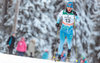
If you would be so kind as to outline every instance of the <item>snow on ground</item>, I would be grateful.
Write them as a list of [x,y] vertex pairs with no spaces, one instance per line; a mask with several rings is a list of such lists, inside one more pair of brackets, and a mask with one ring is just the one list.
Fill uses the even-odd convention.
[[[39,59],[34,58],[24,57],[12,55],[4,54],[0,53],[0,63],[65,63],[63,62],[57,62],[49,60]],[[66,63],[68,63],[67,61]]]

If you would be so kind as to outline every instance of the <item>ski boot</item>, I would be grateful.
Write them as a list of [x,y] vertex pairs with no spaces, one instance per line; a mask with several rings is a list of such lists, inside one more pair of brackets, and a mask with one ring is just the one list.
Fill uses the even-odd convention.
[[58,55],[58,61],[62,60],[61,59],[61,55]]
[[71,51],[71,49],[68,49],[67,60],[68,61],[70,61]]

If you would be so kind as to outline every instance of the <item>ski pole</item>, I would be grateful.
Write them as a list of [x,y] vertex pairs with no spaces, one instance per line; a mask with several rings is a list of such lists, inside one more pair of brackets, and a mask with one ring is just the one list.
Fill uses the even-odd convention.
[[[75,36],[75,46],[76,44],[76,31],[75,20],[75,15],[74,17],[74,24]],[[76,62],[78,62],[77,57],[77,46],[75,47],[76,57]]]
[[[56,50],[56,47],[55,50],[53,58],[56,62],[56,52],[55,54]],[[57,28],[57,32],[56,37],[58,37],[59,29],[60,28]],[[56,41],[57,43],[57,38]]]

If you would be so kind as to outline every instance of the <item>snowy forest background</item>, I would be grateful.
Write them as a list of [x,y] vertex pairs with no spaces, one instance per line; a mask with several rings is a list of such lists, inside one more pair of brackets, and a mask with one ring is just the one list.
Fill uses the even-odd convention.
[[[31,39],[35,39],[36,42],[36,46],[35,57],[40,58],[42,54],[44,49],[48,49],[49,51],[49,58],[51,58],[56,47],[57,50],[59,42],[59,37],[57,37],[57,29],[55,25],[56,23],[57,14],[63,9],[65,8],[65,1],[63,0],[21,0],[20,7],[19,6],[19,11],[17,27],[16,37],[17,39],[16,43],[17,43],[18,40],[19,42],[20,37],[24,36],[26,40],[27,44],[27,46]],[[75,9],[77,13],[80,18],[80,22],[76,22],[76,36],[74,30],[74,35],[72,51],[72,59],[75,59],[76,56],[80,57],[81,55],[85,55],[89,63],[100,63],[100,0],[76,0],[76,2],[74,4],[74,11]],[[0,52],[6,53],[6,42],[8,38],[11,34],[14,22],[15,10],[16,0],[0,0]],[[65,43],[64,48],[64,50],[67,51],[67,47]],[[76,53],[76,47],[78,51],[77,52],[77,56]],[[17,50],[14,50],[14,54],[15,52]],[[15,43],[15,45],[16,48],[16,44]]]

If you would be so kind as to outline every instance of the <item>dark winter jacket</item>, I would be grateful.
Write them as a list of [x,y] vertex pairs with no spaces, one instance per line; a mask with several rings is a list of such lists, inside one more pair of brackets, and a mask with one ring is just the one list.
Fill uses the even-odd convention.
[[8,40],[7,41],[7,45],[9,45],[9,48],[14,48],[15,38],[14,36],[10,36]]

